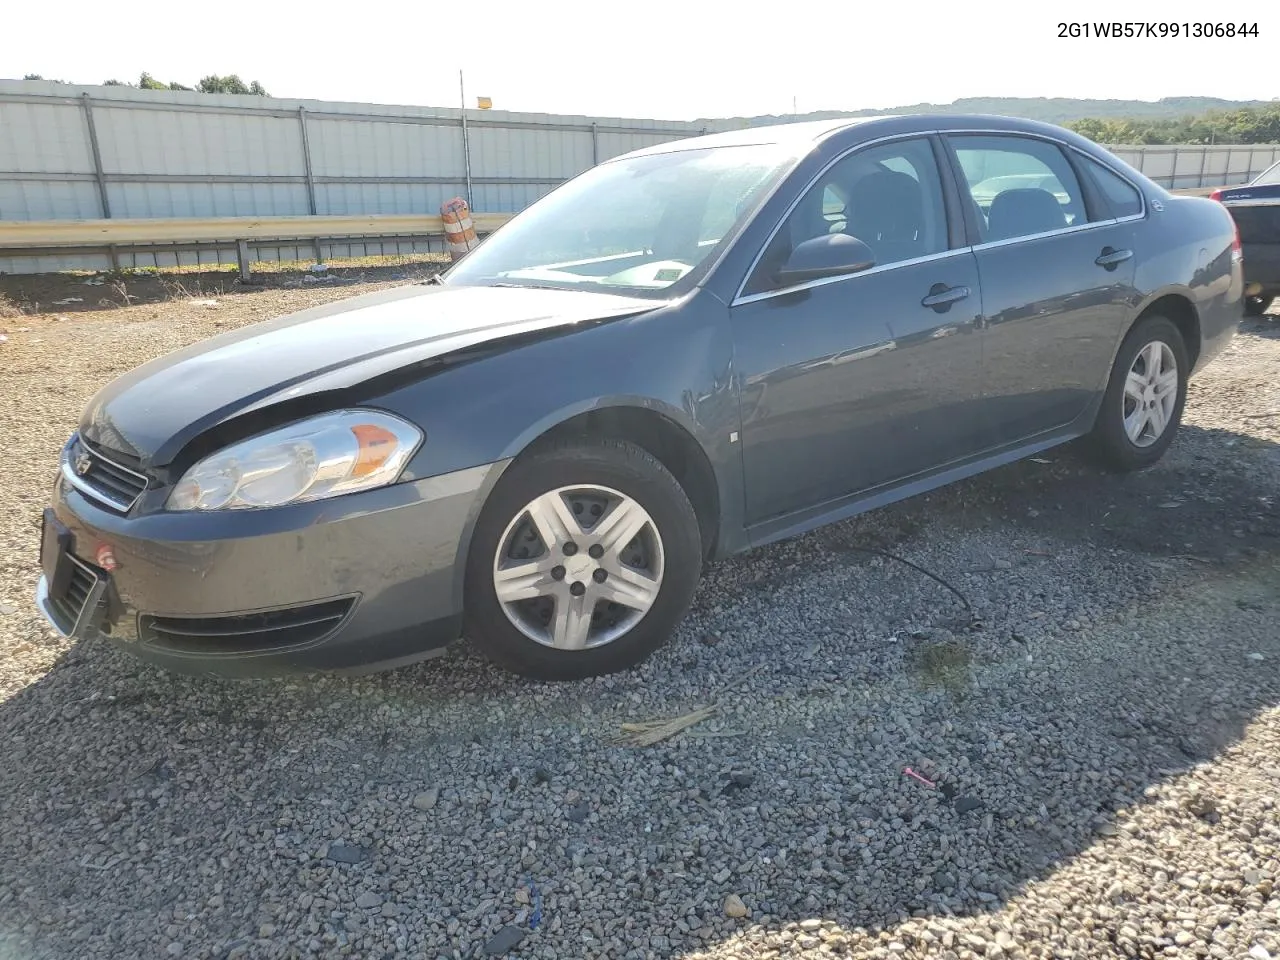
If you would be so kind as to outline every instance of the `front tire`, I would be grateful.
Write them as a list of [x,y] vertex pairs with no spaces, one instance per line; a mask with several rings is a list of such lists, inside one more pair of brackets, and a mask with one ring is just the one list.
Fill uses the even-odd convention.
[[1183,337],[1177,327],[1167,318],[1153,314],[1139,321],[1126,337],[1118,353],[1095,425],[1088,439],[1096,458],[1106,467],[1123,473],[1144,468],[1159,460],[1173,441],[1182,417],[1190,367]]
[[466,635],[486,656],[502,667],[535,680],[569,680],[615,672],[636,665],[665,643],[689,607],[701,572],[702,545],[697,515],[679,482],[654,456],[628,441],[580,438],[559,442],[521,457],[503,475],[481,513],[468,555],[465,587]]

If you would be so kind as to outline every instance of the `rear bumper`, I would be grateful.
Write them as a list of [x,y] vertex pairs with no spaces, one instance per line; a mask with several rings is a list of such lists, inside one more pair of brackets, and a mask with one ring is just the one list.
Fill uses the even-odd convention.
[[1244,275],[1246,284],[1260,284],[1264,291],[1276,292],[1280,290],[1280,240],[1274,243],[1242,243]]
[[[137,657],[181,673],[241,677],[303,673],[320,670],[363,671],[387,668],[432,655],[461,635],[462,579],[466,547],[483,499],[506,463],[495,463],[364,493],[272,510],[200,514],[160,513],[134,517],[118,515],[85,497],[60,478],[55,487],[53,514],[71,533],[73,554],[106,580],[104,595],[91,616],[81,617],[81,635],[100,636]],[[55,629],[68,635],[70,624],[49,596],[49,584],[42,575],[36,591],[36,606]],[[109,547],[115,569],[108,574],[97,566],[100,548]]]

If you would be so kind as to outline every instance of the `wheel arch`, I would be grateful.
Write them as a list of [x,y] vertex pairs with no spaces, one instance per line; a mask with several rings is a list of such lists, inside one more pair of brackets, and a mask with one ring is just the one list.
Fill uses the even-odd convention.
[[[1190,291],[1182,287],[1169,287],[1151,294],[1143,301],[1125,332],[1126,338],[1135,326],[1150,315],[1161,315],[1170,320],[1179,330],[1183,337],[1190,367],[1194,369],[1198,361],[1202,346],[1202,334],[1199,314]],[[1114,349],[1118,355],[1123,336]]]
[[688,496],[698,520],[705,560],[715,553],[721,529],[721,494],[716,471],[704,445],[697,438],[697,430],[684,412],[648,398],[617,398],[606,402],[596,402],[566,409],[533,425],[511,444],[503,456],[518,461],[521,456],[563,439],[576,436],[621,439],[637,444],[657,459],[677,480]]

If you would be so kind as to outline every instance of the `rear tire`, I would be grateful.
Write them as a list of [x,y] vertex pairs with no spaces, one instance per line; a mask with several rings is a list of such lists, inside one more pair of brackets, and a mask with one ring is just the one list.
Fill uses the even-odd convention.
[[1164,316],[1150,315],[1139,321],[1125,338],[1118,353],[1088,445],[1097,460],[1105,467],[1120,472],[1134,471],[1152,465],[1161,458],[1173,441],[1181,421],[1190,366],[1183,337],[1177,327]]
[[627,441],[584,437],[559,442],[524,455],[506,470],[483,509],[468,553],[465,587],[465,635],[493,662],[525,677],[542,680],[570,680],[610,673],[637,665],[667,641],[690,605],[700,574],[703,553],[698,519],[686,493],[672,474],[647,451]]
[[1267,312],[1274,299],[1272,295],[1266,295],[1245,297],[1244,308],[1244,314],[1248,317],[1255,317],[1260,316]]

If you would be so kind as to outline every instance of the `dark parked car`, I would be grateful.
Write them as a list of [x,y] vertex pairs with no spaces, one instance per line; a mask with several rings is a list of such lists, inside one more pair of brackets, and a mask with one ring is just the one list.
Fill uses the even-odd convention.
[[525,210],[435,282],[375,293],[231,332],[148,363],[99,392],[67,444],[44,530],[39,605],[59,631],[78,636],[98,631],[136,655],[177,670],[233,674],[383,667],[419,659],[464,634],[500,664],[529,676],[566,679],[629,667],[665,642],[687,609],[704,563],[865,511],[1083,437],[1110,466],[1127,471],[1154,463],[1175,438],[1190,376],[1224,348],[1240,321],[1243,280],[1231,217],[1212,200],[1173,196],[1089,141],[1054,126],[1002,118],[926,116],[776,125],[664,144],[598,165]]
[[1215,189],[1209,197],[1226,205],[1237,226],[1244,256],[1245,294],[1245,314],[1252,316],[1263,315],[1275,298],[1280,296],[1280,162],[1276,162],[1246,186]]

